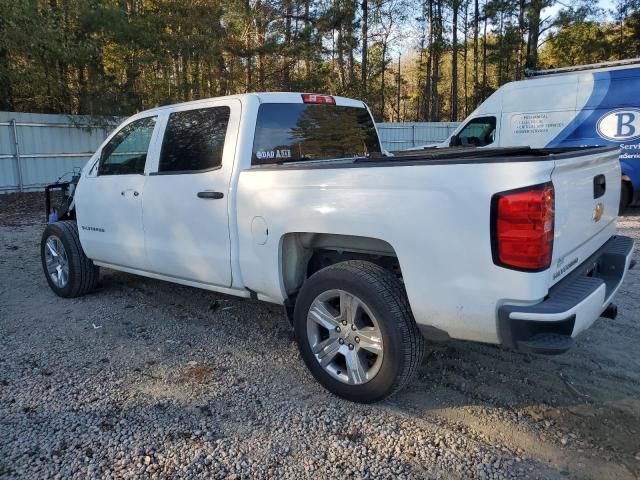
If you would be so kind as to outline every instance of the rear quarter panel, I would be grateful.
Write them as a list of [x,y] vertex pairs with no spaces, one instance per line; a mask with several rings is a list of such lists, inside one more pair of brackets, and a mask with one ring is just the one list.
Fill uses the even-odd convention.
[[[281,275],[281,253],[283,236],[294,231],[365,236],[386,241],[394,248],[399,260],[410,303],[417,322],[445,330],[453,337],[494,343],[499,341],[496,330],[496,309],[504,302],[536,303],[546,295],[549,282],[549,272],[526,274],[494,266],[492,261],[490,237],[490,204],[493,193],[549,181],[554,162],[531,162],[340,168],[298,168],[289,166],[246,169],[239,174],[237,209],[240,269],[244,284],[266,299],[282,302],[286,296]],[[255,217],[262,217],[268,229],[267,239],[253,236],[251,226]]]

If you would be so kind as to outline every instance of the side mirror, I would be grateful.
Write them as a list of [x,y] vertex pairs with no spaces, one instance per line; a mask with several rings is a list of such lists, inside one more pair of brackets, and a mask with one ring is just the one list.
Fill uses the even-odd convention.
[[457,135],[453,135],[450,140],[449,146],[458,146],[460,145],[460,141],[458,136]]

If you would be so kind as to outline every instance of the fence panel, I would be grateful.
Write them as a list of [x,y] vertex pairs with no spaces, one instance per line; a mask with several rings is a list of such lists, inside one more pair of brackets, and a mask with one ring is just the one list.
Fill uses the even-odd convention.
[[379,123],[377,126],[383,148],[390,151],[397,151],[432,143],[438,143],[444,141],[455,129],[460,124],[457,122],[408,122],[404,123]]
[[110,132],[118,124],[118,119],[101,117],[97,118],[75,116],[5,112],[0,112],[0,193],[40,190],[47,184],[54,182],[59,178],[82,167]]

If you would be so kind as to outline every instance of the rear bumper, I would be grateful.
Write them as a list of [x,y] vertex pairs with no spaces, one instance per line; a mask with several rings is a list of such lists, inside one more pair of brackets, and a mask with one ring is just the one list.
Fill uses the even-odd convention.
[[498,310],[498,325],[501,344],[520,351],[548,354],[564,353],[574,345],[573,338],[592,324],[610,304],[630,267],[634,243],[630,237],[614,236],[569,275],[551,288],[546,299],[540,303],[526,306],[504,305]]

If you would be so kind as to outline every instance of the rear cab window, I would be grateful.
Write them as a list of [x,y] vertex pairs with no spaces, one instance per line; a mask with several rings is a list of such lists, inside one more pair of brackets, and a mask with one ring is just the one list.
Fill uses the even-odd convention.
[[252,164],[256,165],[365,157],[382,153],[374,123],[367,109],[362,107],[340,106],[328,104],[288,103],[263,103],[258,110],[252,157]]

